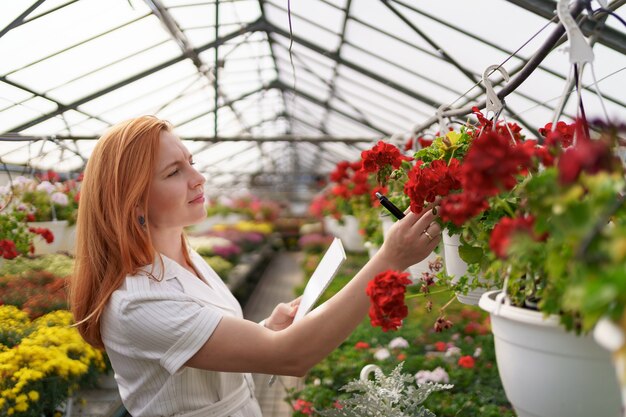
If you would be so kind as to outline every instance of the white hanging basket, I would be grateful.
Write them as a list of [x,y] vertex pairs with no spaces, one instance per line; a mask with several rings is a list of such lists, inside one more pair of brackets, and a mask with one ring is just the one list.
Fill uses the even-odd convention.
[[34,222],[27,222],[28,227],[49,229],[53,234],[54,238],[53,242],[48,244],[41,236],[37,235],[33,240],[33,244],[36,255],[51,254],[63,249],[65,242],[65,235],[68,224],[68,220],[62,220],[58,221]]
[[346,250],[353,252],[366,252],[366,248],[362,236],[359,232],[359,226],[357,218],[351,215],[344,215],[342,218],[342,224],[336,219],[334,217],[328,216],[324,218],[324,227],[327,232],[341,239],[343,245]]
[[617,378],[620,383],[623,415],[626,417],[626,335],[622,329],[617,324],[606,318],[602,318],[596,325],[593,332],[593,336],[598,344],[609,351],[611,355]]
[[595,342],[591,336],[579,336],[563,329],[557,316],[544,317],[541,312],[496,303],[495,299],[500,290],[486,292],[480,299],[479,306],[490,314],[498,367],[501,380],[507,396],[519,417],[621,417],[621,404],[618,386],[610,355]]
[[71,254],[75,254],[76,241],[76,224],[72,225],[68,225],[64,233],[64,238],[62,246],[59,250],[65,251]]
[[[455,284],[459,282],[460,278],[466,274],[468,270],[468,266],[466,262],[462,260],[459,254],[460,240],[460,236],[457,234],[450,235],[447,229],[442,232],[442,240],[444,247],[444,262],[447,275],[452,277],[452,283]],[[480,298],[487,290],[486,288],[476,288],[469,291],[465,294],[457,293],[457,299],[462,303],[468,305],[478,305]],[[487,282],[479,277],[478,281],[483,284]]]

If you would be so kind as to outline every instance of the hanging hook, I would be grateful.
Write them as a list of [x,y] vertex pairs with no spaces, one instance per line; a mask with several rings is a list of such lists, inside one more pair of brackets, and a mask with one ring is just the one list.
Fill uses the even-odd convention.
[[494,116],[494,126],[497,118],[502,110],[504,106],[503,102],[499,99],[489,79],[489,76],[493,71],[498,70],[502,75],[505,81],[509,82],[509,75],[507,71],[502,67],[498,65],[492,65],[487,67],[483,73],[482,80],[484,86],[486,91],[486,101],[485,114],[488,118],[489,112],[493,112]]
[[580,64],[589,63],[594,60],[594,54],[592,48],[587,42],[581,30],[569,11],[569,0],[558,0],[557,7],[557,16],[565,28],[570,43],[569,48],[570,64]]

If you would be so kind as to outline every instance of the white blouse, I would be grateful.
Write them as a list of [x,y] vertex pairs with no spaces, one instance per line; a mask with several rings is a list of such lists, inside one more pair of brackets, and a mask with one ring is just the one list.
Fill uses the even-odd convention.
[[[183,366],[209,338],[223,316],[243,317],[240,305],[220,278],[196,251],[190,251],[191,259],[203,281],[171,259],[162,255],[164,266],[163,271],[157,256],[154,264],[144,267],[138,275],[127,276],[122,286],[113,293],[103,313],[101,324],[101,332],[106,351],[111,362],[124,406],[133,417],[149,416],[220,417],[261,417],[261,411],[254,394],[254,385],[250,374],[207,371]],[[150,278],[148,272],[158,279]]]

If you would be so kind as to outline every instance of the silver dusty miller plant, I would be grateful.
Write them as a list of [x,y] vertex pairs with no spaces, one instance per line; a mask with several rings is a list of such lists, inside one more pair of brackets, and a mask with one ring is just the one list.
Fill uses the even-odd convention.
[[435,417],[437,416],[425,407],[421,405],[431,393],[450,389],[454,385],[429,383],[416,386],[414,377],[409,374],[402,374],[402,362],[387,376],[376,366],[374,370],[375,380],[363,379],[353,380],[340,389],[354,393],[352,397],[340,402],[343,408],[332,409],[322,411],[321,415],[327,417]]

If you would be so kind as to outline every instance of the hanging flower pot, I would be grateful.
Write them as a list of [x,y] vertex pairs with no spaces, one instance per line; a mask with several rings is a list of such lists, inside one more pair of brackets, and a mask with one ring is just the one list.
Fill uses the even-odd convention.
[[50,230],[52,232],[54,239],[48,243],[43,237],[38,235],[33,239],[34,253],[36,255],[51,254],[63,249],[65,242],[65,235],[68,224],[68,220],[59,220],[55,221],[31,222],[26,223],[31,228],[41,228]]
[[[444,247],[444,262],[447,275],[452,277],[452,284],[458,283],[461,277],[467,274],[468,268],[468,264],[459,256],[459,249],[461,245],[459,234],[450,235],[447,229],[442,232],[442,240]],[[469,305],[478,305],[479,299],[487,290],[486,288],[477,288],[469,290],[466,294],[457,293],[457,298],[461,303]],[[474,278],[470,276],[468,279],[468,284],[472,284]],[[486,281],[479,277],[478,282],[485,285]]]
[[626,336],[623,329],[607,318],[602,318],[596,325],[593,332],[593,337],[599,345],[608,350],[611,354],[618,381],[621,387],[622,408],[626,416]]
[[621,417],[621,405],[619,389],[609,353],[598,345],[591,336],[578,336],[562,328],[556,315],[546,317],[540,312],[497,303],[496,298],[500,290],[486,292],[480,299],[479,306],[490,314],[498,367],[502,383],[508,399],[513,406],[518,417]]
[[357,218],[351,215],[344,215],[341,221],[339,221],[333,217],[327,215],[324,219],[324,227],[327,232],[341,239],[343,245],[346,250],[353,252],[365,252],[366,250],[362,236],[359,232],[359,226]]

